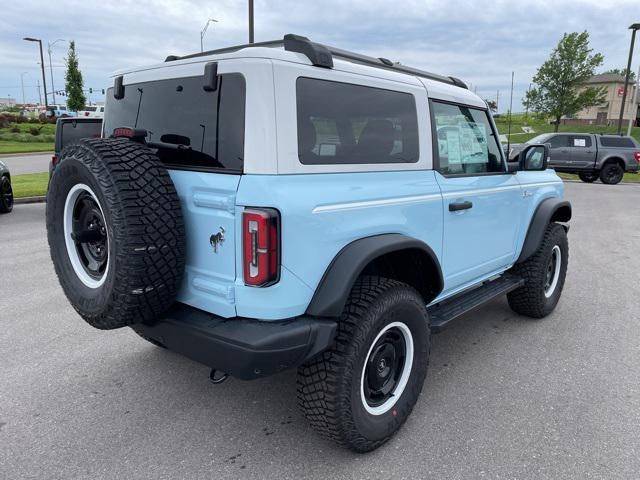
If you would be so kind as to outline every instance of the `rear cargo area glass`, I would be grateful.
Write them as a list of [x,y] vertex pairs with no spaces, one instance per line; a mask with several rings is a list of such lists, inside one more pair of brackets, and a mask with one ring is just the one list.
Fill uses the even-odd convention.
[[107,90],[104,136],[109,137],[115,128],[124,127],[143,129],[147,131],[146,142],[156,150],[161,160],[170,168],[225,171],[231,173],[242,172],[244,156],[245,100],[245,80],[241,74],[225,74],[218,77],[218,88],[214,91],[204,91],[202,76],[171,79],[125,85],[125,94],[123,99],[114,99],[113,88]]

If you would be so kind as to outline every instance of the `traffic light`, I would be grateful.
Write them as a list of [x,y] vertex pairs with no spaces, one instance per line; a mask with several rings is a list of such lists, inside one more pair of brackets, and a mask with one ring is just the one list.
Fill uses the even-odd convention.
[[89,93],[92,94],[93,93],[93,89],[91,88],[89,88]]

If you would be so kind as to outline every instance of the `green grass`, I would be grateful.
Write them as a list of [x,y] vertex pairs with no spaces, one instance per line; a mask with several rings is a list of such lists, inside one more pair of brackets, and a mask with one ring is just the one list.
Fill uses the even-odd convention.
[[12,177],[11,180],[14,196],[16,198],[21,198],[37,196],[42,196],[46,194],[48,182],[48,175],[47,171],[42,173],[38,173],[18,175]]
[[[46,152],[54,150],[55,134],[55,124],[50,124],[15,123],[6,128],[0,128],[0,154],[7,153],[17,153]],[[37,128],[40,132],[37,136],[30,133],[31,128]],[[12,132],[13,128],[20,131]]]
[[[628,183],[640,183],[640,174],[625,173],[622,181]],[[580,180],[577,174],[563,173],[557,173],[562,179],[569,180],[573,180],[580,181]]]
[[31,142],[9,141],[0,141],[0,154],[26,153],[37,152],[54,152],[54,142]]

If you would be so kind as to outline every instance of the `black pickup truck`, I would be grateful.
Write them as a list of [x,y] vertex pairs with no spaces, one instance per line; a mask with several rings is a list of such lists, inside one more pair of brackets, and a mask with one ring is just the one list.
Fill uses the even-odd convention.
[[621,181],[625,172],[637,173],[640,167],[640,145],[633,137],[610,135],[570,133],[548,133],[537,136],[524,144],[512,145],[508,155],[510,160],[514,160],[523,148],[532,143],[544,143],[550,145],[549,166],[559,172],[572,173],[577,173],[582,181],[590,183],[598,179],[607,184],[616,184]]

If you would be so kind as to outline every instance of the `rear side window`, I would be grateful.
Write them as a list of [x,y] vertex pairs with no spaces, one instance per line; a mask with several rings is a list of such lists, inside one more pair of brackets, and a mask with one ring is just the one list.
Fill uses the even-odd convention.
[[602,136],[600,138],[600,142],[603,147],[612,147],[631,148],[635,148],[636,146],[630,138],[626,137],[617,137],[609,136],[611,137]]
[[297,79],[297,107],[298,153],[300,163],[309,165],[330,164],[361,164],[416,163],[419,158],[417,116],[414,96],[407,93],[343,83],[301,77]]
[[495,133],[489,121],[488,114],[485,110],[462,105],[451,104],[431,101],[431,109],[435,136],[434,145],[437,145],[438,171],[444,175],[474,175],[488,173],[500,173],[505,172],[505,168],[500,151],[500,146]]
[[161,160],[169,167],[204,170],[212,169],[233,172],[242,172],[244,159],[245,97],[245,80],[241,74],[225,74],[218,77],[218,87],[216,91],[204,91],[202,76],[163,80],[125,85],[125,98],[118,100],[113,97],[113,88],[108,88],[104,131],[107,138],[117,127],[129,127],[145,129],[148,133],[146,138],[148,145],[156,149]]

